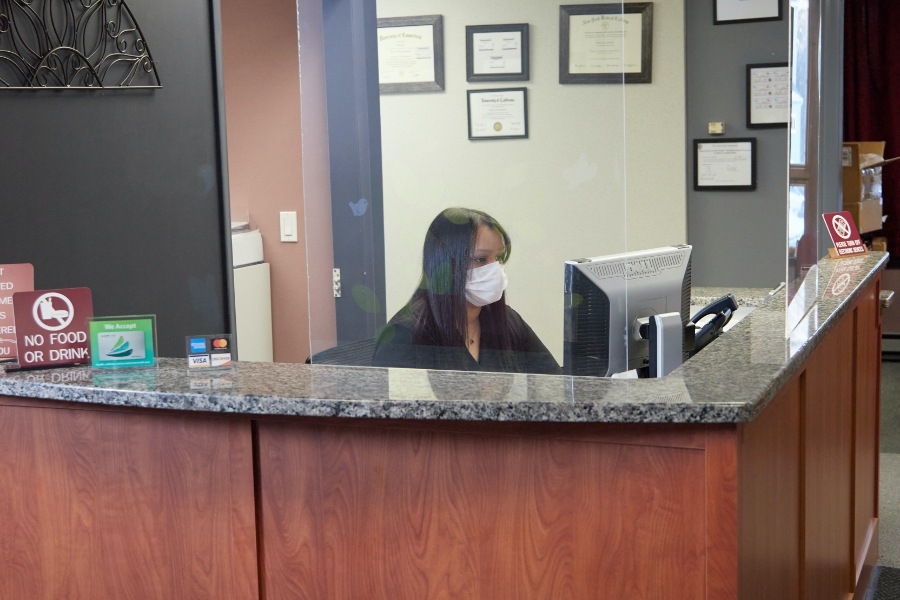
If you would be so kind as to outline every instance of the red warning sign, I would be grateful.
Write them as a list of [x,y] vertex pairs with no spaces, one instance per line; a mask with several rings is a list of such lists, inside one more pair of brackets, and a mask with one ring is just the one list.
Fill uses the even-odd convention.
[[88,326],[88,319],[93,316],[92,300],[90,288],[69,288],[65,289],[14,293],[13,298],[16,328],[18,364],[23,367],[71,365],[90,362]]
[[861,240],[859,233],[851,213],[847,211],[832,213],[824,213],[823,217],[838,257],[842,257],[866,254],[868,250]]

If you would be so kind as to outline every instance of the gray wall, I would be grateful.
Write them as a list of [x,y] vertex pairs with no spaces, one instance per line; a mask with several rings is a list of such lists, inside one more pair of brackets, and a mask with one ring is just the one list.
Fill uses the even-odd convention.
[[28,262],[34,264],[36,289],[86,286],[92,289],[95,315],[156,314],[161,355],[184,356],[184,335],[229,332],[230,310],[223,174],[220,160],[216,74],[214,69],[213,6],[208,0],[131,0],[127,3],[141,28],[156,63],[163,88],[151,91],[0,91],[0,263]]
[[[688,183],[687,204],[688,242],[693,245],[692,284],[703,286],[774,287],[784,280],[786,275],[788,148],[788,129],[747,129],[746,124],[746,64],[788,62],[789,24],[788,2],[784,0],[785,19],[774,21],[713,25],[712,2],[686,1],[687,129]],[[707,134],[710,121],[723,121],[726,128],[723,138],[756,137],[757,186],[755,191],[693,191],[693,140],[712,137]]]

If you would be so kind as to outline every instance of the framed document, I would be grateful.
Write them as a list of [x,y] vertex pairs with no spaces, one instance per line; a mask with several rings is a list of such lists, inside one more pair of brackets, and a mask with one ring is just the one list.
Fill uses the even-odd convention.
[[782,20],[782,0],[713,0],[714,18],[714,24],[739,23],[757,21]]
[[701,191],[725,190],[730,191],[750,191],[756,189],[756,163],[755,152],[756,138],[733,138],[729,139],[694,139],[694,190]]
[[652,71],[652,2],[632,3],[571,5],[560,5],[560,83],[650,83]]
[[467,92],[468,110],[468,136],[470,140],[528,138],[527,105],[527,88],[508,88],[503,89],[470,90]]
[[378,70],[381,93],[397,93],[443,91],[444,87],[442,16],[438,15],[377,19]]
[[500,25],[466,26],[466,52],[467,82],[487,81],[527,81],[529,77],[529,24],[507,24]]
[[747,65],[746,83],[747,91],[747,128],[763,128],[786,127],[790,121],[791,115],[791,73],[787,62],[780,63],[756,64]]

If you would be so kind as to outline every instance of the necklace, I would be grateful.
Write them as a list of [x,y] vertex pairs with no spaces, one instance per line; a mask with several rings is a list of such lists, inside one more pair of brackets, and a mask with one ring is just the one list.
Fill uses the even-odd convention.
[[471,346],[475,345],[477,339],[480,335],[480,326],[476,325],[475,326],[466,328],[466,338],[468,341],[468,345]]

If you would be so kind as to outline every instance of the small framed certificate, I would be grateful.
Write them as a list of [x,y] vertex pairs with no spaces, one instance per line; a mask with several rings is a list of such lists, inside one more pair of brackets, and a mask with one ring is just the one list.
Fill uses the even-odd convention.
[[559,80],[561,84],[580,83],[650,83],[652,78],[652,27],[653,3],[649,2],[571,5],[560,6],[560,51]]
[[701,191],[751,191],[756,189],[756,163],[755,152],[756,138],[733,138],[729,139],[694,139],[694,190]]
[[466,26],[466,50],[467,82],[489,81],[527,81],[529,77],[529,24],[506,24],[504,25]]
[[782,8],[783,0],[713,0],[714,20],[715,25],[758,21],[781,20],[783,15]]
[[468,108],[468,136],[470,140],[528,138],[527,101],[527,88],[508,88],[503,89],[470,90],[467,92]]
[[378,30],[377,35],[379,85],[381,93],[401,93],[442,91],[444,87],[444,70],[442,16],[438,15],[390,18],[377,19]]
[[746,85],[747,91],[747,128],[765,128],[786,127],[790,121],[791,115],[791,72],[787,62],[779,63],[755,64],[747,65]]

